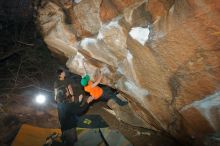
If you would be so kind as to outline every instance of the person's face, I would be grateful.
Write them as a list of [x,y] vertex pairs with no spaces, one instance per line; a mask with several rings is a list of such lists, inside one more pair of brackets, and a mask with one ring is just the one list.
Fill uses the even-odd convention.
[[60,75],[61,78],[65,78],[65,72],[63,71]]

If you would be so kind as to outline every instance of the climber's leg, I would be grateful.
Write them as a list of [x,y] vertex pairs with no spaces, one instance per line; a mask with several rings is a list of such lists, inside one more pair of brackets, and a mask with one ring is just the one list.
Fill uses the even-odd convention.
[[102,87],[103,91],[103,94],[101,100],[108,101],[110,99],[114,100],[118,105],[123,106],[128,104],[128,102],[127,101],[123,101],[116,96],[117,94],[110,88],[106,87]]
[[61,131],[63,131],[63,125],[65,125],[65,123],[66,111],[65,104],[63,103],[59,103],[57,104],[58,116],[61,128]]
[[65,146],[74,146],[74,144],[77,140],[77,135],[76,128],[70,128],[72,129],[65,130],[62,135],[63,143],[64,141]]

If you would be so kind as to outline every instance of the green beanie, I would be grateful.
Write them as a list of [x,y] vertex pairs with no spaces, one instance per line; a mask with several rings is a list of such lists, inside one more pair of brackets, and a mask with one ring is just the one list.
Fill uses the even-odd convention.
[[81,79],[81,84],[82,86],[86,86],[88,83],[88,81],[84,78]]
[[86,86],[88,83],[90,79],[89,75],[84,75],[86,76],[83,76],[81,80],[81,84],[82,86]]
[[88,82],[90,80],[90,76],[89,75],[85,75],[84,77]]

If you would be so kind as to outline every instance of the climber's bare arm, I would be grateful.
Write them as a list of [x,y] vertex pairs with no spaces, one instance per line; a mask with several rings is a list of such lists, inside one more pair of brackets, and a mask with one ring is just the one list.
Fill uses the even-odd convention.
[[89,96],[87,100],[87,102],[88,104],[92,102],[94,99],[94,97],[90,96]]
[[57,101],[57,95],[58,91],[55,87],[54,92],[55,95],[54,96],[55,101]]
[[92,88],[95,87],[101,82],[103,76],[100,72],[100,74],[97,80],[95,80],[97,81],[93,83]]
[[79,102],[82,102],[83,98],[83,97],[82,93],[79,97]]
[[72,95],[73,97],[74,93],[73,95],[73,89],[71,85],[69,83],[68,88],[68,90],[71,96]]

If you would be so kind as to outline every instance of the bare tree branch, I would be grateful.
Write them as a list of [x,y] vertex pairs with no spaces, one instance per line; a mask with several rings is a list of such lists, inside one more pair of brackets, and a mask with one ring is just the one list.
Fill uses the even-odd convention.
[[14,50],[1,57],[0,56],[0,61],[3,61],[9,58],[13,55],[19,52],[24,50],[24,48],[20,48],[15,50]]
[[17,41],[18,43],[29,46],[34,46],[34,44],[31,44],[20,41]]

